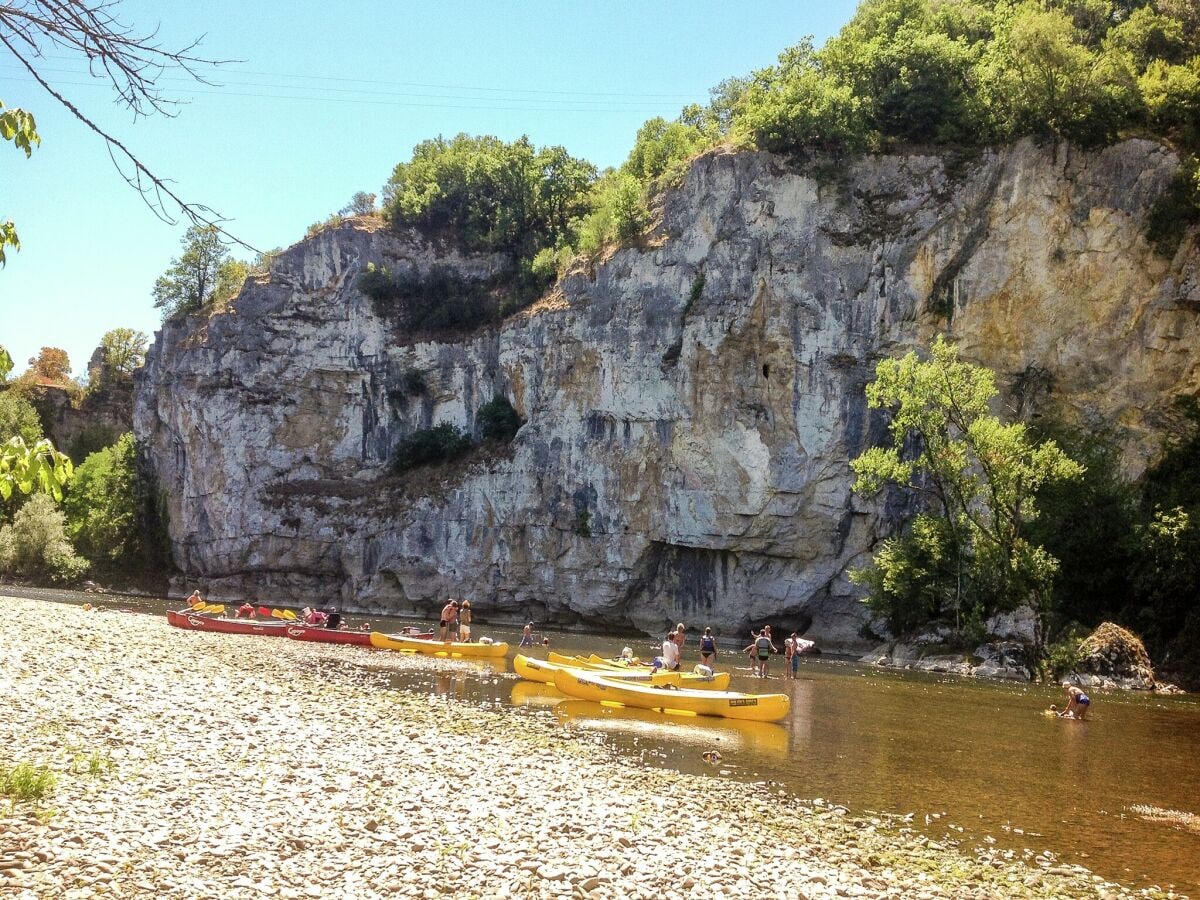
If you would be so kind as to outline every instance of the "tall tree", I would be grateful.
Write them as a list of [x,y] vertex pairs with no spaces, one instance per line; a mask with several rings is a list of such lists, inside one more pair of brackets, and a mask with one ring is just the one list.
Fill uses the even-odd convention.
[[998,393],[992,371],[959,360],[956,348],[938,336],[924,361],[915,353],[878,363],[875,380],[866,387],[868,406],[890,410],[890,445],[871,448],[851,462],[858,492],[871,496],[890,483],[921,494],[927,511],[918,520],[907,542],[885,541],[872,566],[856,577],[873,589],[872,603],[884,613],[897,604],[913,604],[907,593],[915,589],[939,595],[930,611],[951,613],[961,633],[965,620],[980,621],[988,614],[1026,604],[1044,613],[1058,561],[1026,538],[1026,524],[1037,517],[1036,492],[1045,483],[1078,478],[1084,470],[1052,441],[1034,443],[1023,424],[1004,424],[989,410]]
[[230,257],[228,247],[222,242],[220,230],[212,226],[194,226],[189,228],[181,240],[183,251],[179,257],[173,259],[167,271],[157,279],[153,289],[154,305],[164,310],[164,317],[193,312],[214,301],[226,299],[239,288],[247,273],[247,265]]
[[36,357],[30,358],[28,362],[30,367],[28,374],[47,380],[59,383],[68,383],[71,370],[68,353],[62,348],[43,346]]
[[116,328],[107,332],[102,336],[99,348],[100,352],[100,366],[96,370],[89,373],[93,384],[101,387],[121,381],[128,381],[135,370],[143,366],[150,339],[145,333],[129,328]]

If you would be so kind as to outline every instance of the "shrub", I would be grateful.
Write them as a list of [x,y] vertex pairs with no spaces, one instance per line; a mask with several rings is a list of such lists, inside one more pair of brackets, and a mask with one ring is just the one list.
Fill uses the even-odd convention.
[[1188,229],[1200,223],[1200,159],[1194,156],[1186,159],[1168,186],[1151,208],[1146,220],[1146,236],[1159,254],[1173,258]]
[[8,390],[0,394],[0,443],[14,436],[21,436],[27,445],[33,446],[43,435],[41,419],[36,408],[31,404],[27,398],[17,391]]
[[589,190],[597,175],[594,165],[571,156],[561,147],[536,148],[526,137],[510,143],[491,136],[459,135],[449,140],[441,137],[416,145],[409,162],[398,164],[384,189],[384,213],[394,225],[418,226],[451,234],[468,249],[506,252],[516,260],[531,260],[540,249],[559,245],[570,238],[572,221],[588,211]]
[[69,582],[80,578],[88,569],[87,561],[79,557],[67,539],[64,514],[55,507],[53,499],[47,494],[35,494],[15,514],[12,525],[0,527],[0,569],[8,573],[30,576],[47,576],[54,582]]
[[77,467],[91,455],[111,446],[117,441],[119,436],[115,428],[109,425],[96,424],[85,427],[71,445],[68,454]]
[[472,449],[472,443],[468,434],[451,423],[444,422],[428,429],[421,429],[413,432],[402,439],[395,450],[393,466],[396,472],[403,473],[422,466],[436,465],[456,460],[466,455]]
[[482,405],[476,413],[476,426],[482,438],[506,442],[511,442],[524,422],[506,397],[497,393],[492,400]]
[[56,778],[51,770],[41,767],[36,767],[26,762],[17,765],[11,769],[0,768],[0,794],[14,804],[24,802],[35,803],[45,799],[50,795],[56,784]]
[[91,560],[110,564],[123,563],[127,566],[134,562],[140,550],[140,533],[138,527],[138,481],[135,444],[132,434],[127,433],[111,446],[90,454],[76,470],[64,500],[68,532],[80,551]]

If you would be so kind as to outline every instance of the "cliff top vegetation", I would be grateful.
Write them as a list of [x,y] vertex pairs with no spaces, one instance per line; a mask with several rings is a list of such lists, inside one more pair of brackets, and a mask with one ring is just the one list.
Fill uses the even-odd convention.
[[[1167,141],[1185,157],[1200,150],[1200,6],[1192,0],[865,0],[841,32],[819,49],[807,38],[781,53],[776,65],[723,82],[711,91],[709,105],[686,107],[674,121],[652,118],[639,131],[630,154],[619,168],[601,171],[559,147],[536,148],[525,138],[510,144],[490,136],[438,138],[417,145],[409,162],[399,163],[384,190],[384,214],[391,222],[455,234],[467,248],[510,252],[523,275],[549,281],[579,253],[592,254],[613,242],[636,240],[648,225],[653,196],[679,180],[693,156],[721,144],[780,152],[850,154],[887,151],[913,145],[970,148],[1032,137],[1069,140],[1090,148],[1135,135]],[[1194,160],[1184,167],[1186,183],[1175,185],[1170,220],[1191,222],[1200,203]],[[1182,232],[1169,229],[1170,235],[1152,235],[1162,246]]]

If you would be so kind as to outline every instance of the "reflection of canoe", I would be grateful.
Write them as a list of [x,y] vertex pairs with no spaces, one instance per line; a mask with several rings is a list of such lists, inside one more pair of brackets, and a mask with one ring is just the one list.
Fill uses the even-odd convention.
[[238,634],[251,634],[271,636],[284,636],[287,625],[281,622],[258,622],[252,619],[223,619],[180,611],[168,610],[167,617],[169,624],[183,629]]
[[788,753],[788,731],[776,723],[717,718],[708,716],[663,714],[657,711],[566,698],[555,706],[555,713],[561,721],[574,723],[585,728],[629,734],[651,734],[675,743],[691,743],[708,749],[716,743],[723,750],[732,748],[784,755]]
[[560,660],[579,660],[581,657],[568,657],[551,653],[549,663],[522,656],[514,658],[514,670],[525,679],[552,684],[554,672],[561,669],[575,669],[600,673],[606,677],[619,679],[623,681],[642,682],[655,685],[671,685],[695,689],[724,691],[728,689],[730,678],[729,673],[717,673],[711,676],[675,672],[655,671],[651,669],[625,669],[601,666],[584,662],[565,663]]
[[506,656],[509,644],[502,642],[492,643],[459,642],[427,640],[388,635],[373,631],[370,635],[371,645],[377,648],[407,652],[414,652],[432,655],[460,657],[492,658]]
[[555,686],[564,693],[576,698],[604,702],[614,702],[645,709],[674,710],[712,716],[759,721],[776,721],[785,717],[790,709],[790,699],[784,694],[755,695],[742,693],[663,688],[608,678],[599,673],[565,669],[555,673]]
[[552,706],[565,701],[564,695],[551,684],[547,684],[521,679],[514,683],[511,692],[510,701],[513,706]]

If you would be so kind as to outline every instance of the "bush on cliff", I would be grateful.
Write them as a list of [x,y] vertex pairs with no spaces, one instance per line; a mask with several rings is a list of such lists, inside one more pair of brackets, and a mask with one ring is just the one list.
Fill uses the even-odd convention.
[[593,164],[570,156],[563,147],[535,148],[526,136],[511,143],[495,137],[460,134],[450,140],[440,137],[415,146],[410,161],[398,164],[384,189],[384,215],[395,225],[420,227],[436,234],[450,234],[470,250],[507,252],[516,260],[530,261],[542,248],[554,247],[571,236],[572,221],[587,212],[589,191],[597,173]]
[[496,322],[526,306],[539,295],[546,283],[530,271],[506,272],[484,280],[467,278],[449,267],[435,266],[425,273],[394,274],[386,268],[370,264],[357,282],[359,290],[372,299],[376,314],[394,321],[413,332],[436,332],[467,333]]
[[511,442],[524,422],[508,399],[498,393],[489,401],[481,406],[476,413],[476,426],[483,440],[494,440],[507,443]]
[[469,435],[451,423],[444,422],[430,428],[417,430],[404,437],[397,446],[393,458],[393,468],[398,473],[404,473],[419,467],[442,464],[462,458],[472,449],[472,443]]

